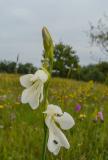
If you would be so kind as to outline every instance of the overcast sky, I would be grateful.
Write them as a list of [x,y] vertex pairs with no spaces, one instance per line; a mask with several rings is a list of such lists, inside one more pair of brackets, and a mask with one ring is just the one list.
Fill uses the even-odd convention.
[[97,53],[100,51],[96,48],[91,48],[89,42],[89,38],[86,36],[85,31],[89,30],[89,22],[92,22],[94,24],[106,13],[107,15],[108,5],[108,0],[0,0],[0,60],[6,59],[9,60],[15,60],[18,53],[20,54],[20,62],[31,62],[38,66],[39,66],[42,55],[42,49],[43,51],[42,42],[41,30],[43,26],[47,26],[52,36],[55,43],[61,41],[72,46],[76,51],[80,59],[80,64],[88,64],[94,61],[90,54],[91,50],[93,53]]

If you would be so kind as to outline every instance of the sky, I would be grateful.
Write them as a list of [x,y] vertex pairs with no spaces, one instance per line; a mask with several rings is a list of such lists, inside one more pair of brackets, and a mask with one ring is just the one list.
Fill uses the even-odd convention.
[[0,0],[0,60],[16,60],[17,54],[20,54],[20,62],[24,63],[28,62],[32,63],[36,66],[39,66],[41,61],[43,48],[41,31],[43,26],[46,26],[49,30],[51,34],[55,44],[62,42],[65,44],[71,45],[73,47],[80,59],[80,64],[85,65],[92,63],[96,63],[96,62],[100,57],[104,59],[107,58],[101,55],[99,48],[90,45],[89,41],[89,37],[87,37],[86,33],[89,29],[89,23],[91,22],[95,25],[100,17],[101,19],[104,14],[107,14],[108,6],[108,0]]

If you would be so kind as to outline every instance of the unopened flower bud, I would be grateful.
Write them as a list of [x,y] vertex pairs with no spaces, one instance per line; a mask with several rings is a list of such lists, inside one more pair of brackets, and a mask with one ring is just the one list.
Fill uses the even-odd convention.
[[45,27],[43,27],[42,31],[43,43],[45,51],[45,57],[50,59],[51,61],[53,58],[53,49],[54,51],[53,42],[51,36],[47,28]]

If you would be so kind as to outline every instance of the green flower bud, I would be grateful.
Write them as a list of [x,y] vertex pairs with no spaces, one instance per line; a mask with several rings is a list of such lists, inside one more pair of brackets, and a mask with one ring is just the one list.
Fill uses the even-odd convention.
[[45,27],[43,27],[42,31],[43,43],[45,51],[45,58],[47,58],[52,61],[53,61],[53,54],[54,48],[52,39],[50,34],[47,28]]

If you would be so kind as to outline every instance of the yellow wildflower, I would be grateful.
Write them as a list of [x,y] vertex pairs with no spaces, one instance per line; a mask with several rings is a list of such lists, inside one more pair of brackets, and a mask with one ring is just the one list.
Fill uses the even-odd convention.
[[0,105],[0,109],[3,109],[5,107],[2,105]]

